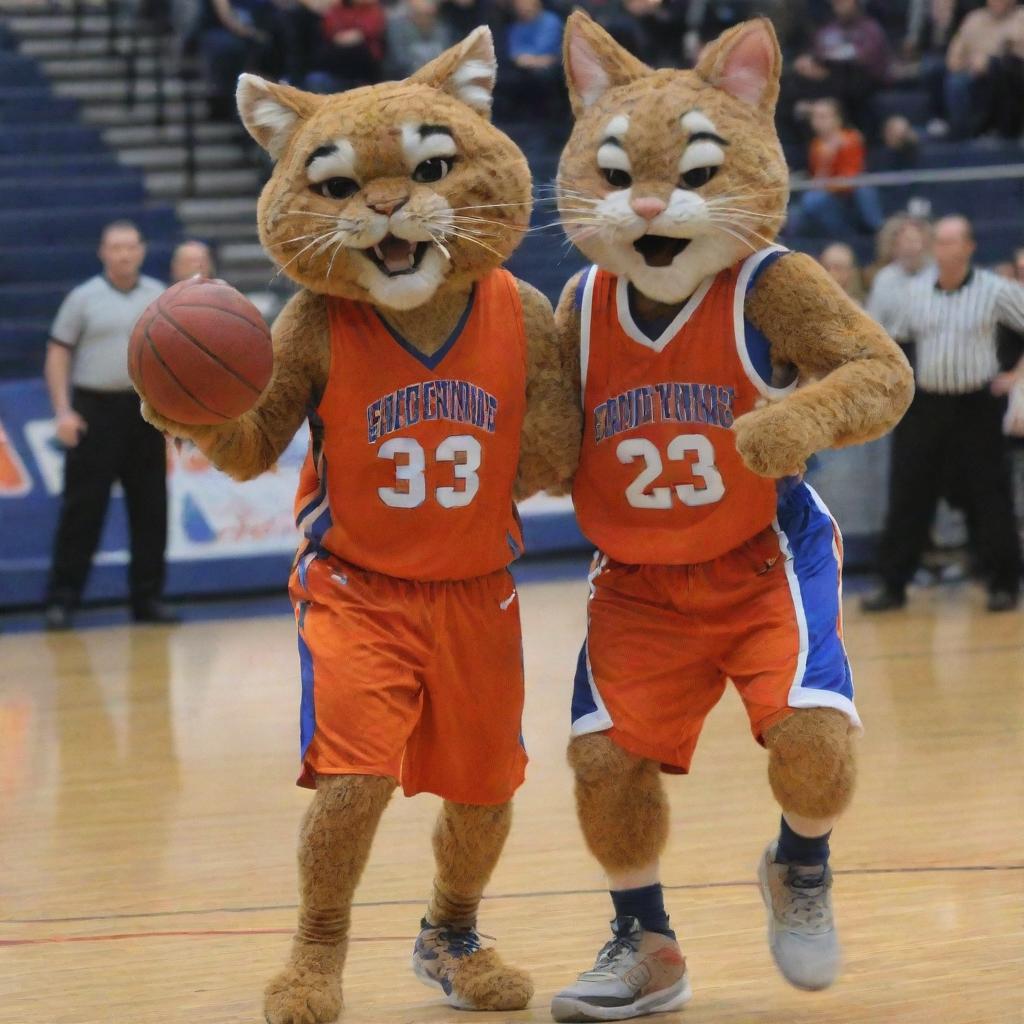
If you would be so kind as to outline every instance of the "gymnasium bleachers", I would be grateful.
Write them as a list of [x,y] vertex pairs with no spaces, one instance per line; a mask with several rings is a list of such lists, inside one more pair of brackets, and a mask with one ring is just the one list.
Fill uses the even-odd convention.
[[[169,73],[161,84],[152,78],[156,49],[169,47],[167,39],[133,38],[130,63],[103,6],[71,5],[86,14],[78,19],[47,2],[0,1],[0,378],[39,375],[48,325],[64,293],[99,269],[93,252],[101,226],[116,218],[136,220],[150,243],[145,271],[164,278],[173,243],[188,234],[218,243],[221,274],[241,288],[265,287],[273,272],[255,237],[255,201],[265,169],[254,159],[237,126],[205,123],[202,98],[195,101],[195,177],[187,182],[181,96],[189,84]],[[909,202],[923,200],[934,215],[962,212],[975,222],[981,262],[997,263],[1024,242],[1024,177],[920,183],[910,179],[881,190],[886,213],[906,208]],[[511,262],[511,269],[556,299],[565,280],[582,264],[579,256],[554,228],[529,235]],[[524,149],[539,189],[533,225],[549,224],[557,216],[549,196],[567,126],[521,122],[504,126]],[[1024,151],[1018,143],[983,140],[967,143],[929,140],[923,133],[917,166],[922,170],[1024,166]],[[928,112],[924,91],[906,83],[877,96],[878,117],[902,113],[921,129]],[[874,239],[863,234],[846,238],[864,263],[874,258]],[[785,243],[817,254],[829,239],[784,236]],[[803,162],[799,146],[788,153],[795,168]]]
[[64,293],[97,271],[95,252],[99,229],[113,219],[128,218],[136,221],[151,241],[146,272],[165,276],[171,245],[180,228],[172,207],[148,201],[140,171],[120,164],[97,128],[81,123],[77,101],[56,96],[39,60],[15,49],[15,36],[7,30],[0,40],[0,306],[0,377],[35,375],[40,371],[48,325]]

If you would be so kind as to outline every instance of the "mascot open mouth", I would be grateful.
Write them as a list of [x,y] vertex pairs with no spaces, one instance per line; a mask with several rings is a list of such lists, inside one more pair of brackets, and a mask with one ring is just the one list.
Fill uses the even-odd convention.
[[633,244],[634,248],[644,258],[646,265],[654,267],[664,267],[670,265],[676,256],[680,254],[689,244],[691,239],[647,234],[636,240]]
[[414,242],[388,234],[374,246],[360,251],[373,262],[382,273],[390,277],[413,273],[417,270],[429,246],[429,242]]

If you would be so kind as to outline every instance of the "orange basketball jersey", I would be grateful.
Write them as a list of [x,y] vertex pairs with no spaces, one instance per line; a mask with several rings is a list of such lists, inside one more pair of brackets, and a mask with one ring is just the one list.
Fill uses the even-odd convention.
[[390,328],[370,304],[329,298],[332,368],[326,389],[311,419],[311,442],[301,477],[295,516],[307,540],[306,552],[325,551],[368,570],[411,580],[453,580],[480,576],[506,566],[522,552],[522,535],[512,499],[525,405],[526,345],[521,306],[515,280],[507,271],[495,270],[477,283],[465,314],[444,346],[427,358]]
[[625,563],[692,564],[716,558],[754,536],[775,519],[776,483],[748,471],[736,450],[732,428],[735,418],[753,409],[760,399],[781,397],[793,389],[774,387],[766,342],[744,320],[744,299],[749,282],[767,258],[785,250],[772,246],[704,281],[677,316],[654,339],[640,328],[630,310],[627,282],[595,267],[588,270],[581,287],[581,363],[585,424],[580,466],[575,479],[573,497],[580,526],[588,538],[614,560]]

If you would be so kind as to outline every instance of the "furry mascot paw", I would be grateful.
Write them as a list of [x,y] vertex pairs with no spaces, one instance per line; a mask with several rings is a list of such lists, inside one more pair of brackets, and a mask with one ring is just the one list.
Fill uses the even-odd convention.
[[268,983],[264,996],[264,1014],[268,1024],[328,1024],[338,1018],[343,1003],[340,973],[325,974],[300,965],[289,965]]
[[806,419],[794,414],[784,401],[756,409],[738,418],[734,423],[736,448],[748,468],[762,477],[775,478],[803,474],[808,456],[817,449],[808,436],[810,425]]
[[453,992],[460,1004],[471,1009],[485,1011],[515,1011],[524,1009],[532,998],[534,990],[533,982],[524,971],[504,963],[495,949],[483,949],[460,960],[452,978]]

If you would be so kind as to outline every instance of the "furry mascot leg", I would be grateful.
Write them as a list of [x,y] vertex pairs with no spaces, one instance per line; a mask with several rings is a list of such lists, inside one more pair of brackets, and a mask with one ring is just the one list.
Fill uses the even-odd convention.
[[[667,841],[669,825],[668,805],[657,763],[628,753],[603,734],[595,734],[572,739],[568,751],[568,760],[574,772],[578,815],[587,846],[615,885],[618,879],[644,873],[653,867],[655,877],[657,862]],[[648,884],[648,879],[638,878],[632,885]]]
[[804,834],[824,834],[847,807],[853,795],[856,773],[855,753],[849,719],[842,712],[828,708],[799,709],[766,732],[765,743],[770,753],[769,779],[772,790],[784,813],[796,831],[804,833],[798,822],[809,822],[820,829],[819,833],[808,832]]
[[832,708],[799,709],[766,732],[764,741],[769,750],[769,780],[783,813],[778,840],[768,846],[757,871],[768,916],[769,947],[778,968],[790,983],[801,989],[818,990],[830,986],[840,974],[842,958],[831,902],[832,873],[828,865],[829,839],[833,825],[848,805],[855,785],[855,762],[851,725],[846,715]]
[[396,784],[391,778],[355,775],[318,776],[317,790],[303,821],[298,855],[300,894],[299,922],[287,968],[270,981],[265,991],[264,1011],[268,1024],[323,1024],[336,1020],[342,1007],[342,970],[347,950],[352,897],[364,868],[378,823]]
[[[437,821],[433,837],[436,866],[433,894],[425,917],[430,926],[474,929],[480,900],[503,848],[511,827],[512,807],[510,802],[495,806],[476,806],[445,801]],[[459,959],[451,980],[454,991],[460,1001],[480,1010],[510,1011],[524,1009],[533,995],[533,984],[525,973],[504,963],[494,949],[484,948]]]

